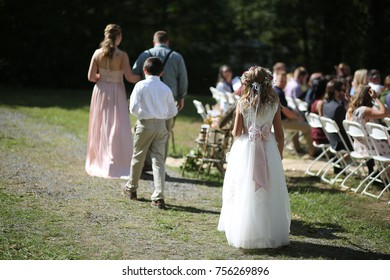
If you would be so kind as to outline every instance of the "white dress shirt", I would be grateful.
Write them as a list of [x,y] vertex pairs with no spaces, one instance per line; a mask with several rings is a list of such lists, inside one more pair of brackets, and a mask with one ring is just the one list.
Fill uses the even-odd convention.
[[129,109],[132,114],[137,116],[138,120],[149,119],[169,119],[173,117],[178,113],[177,108],[175,104],[172,92],[168,86],[162,82],[158,76],[147,75],[144,80],[139,81],[135,86],[131,95],[130,100],[130,104]]

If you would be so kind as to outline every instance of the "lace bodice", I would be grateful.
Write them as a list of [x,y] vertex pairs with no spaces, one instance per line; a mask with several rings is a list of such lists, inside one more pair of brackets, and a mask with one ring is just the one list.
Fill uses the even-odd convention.
[[99,70],[100,76],[100,80],[107,82],[116,83],[124,82],[123,81],[123,71],[108,70],[106,69],[100,68]]
[[[259,111],[256,117],[256,126],[261,127],[265,124],[269,124],[270,128],[272,126],[273,120],[278,107],[278,103],[276,103],[272,105],[267,105],[261,108],[259,108]],[[248,131],[248,126],[250,119],[251,110],[250,107],[246,108],[244,108],[246,104],[247,101],[239,101],[241,102],[237,105],[239,106],[243,116],[243,124],[245,131]],[[256,108],[252,108],[252,112],[254,112]]]

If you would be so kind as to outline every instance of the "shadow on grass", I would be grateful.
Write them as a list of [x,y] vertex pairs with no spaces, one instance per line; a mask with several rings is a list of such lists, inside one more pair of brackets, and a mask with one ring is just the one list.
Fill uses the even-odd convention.
[[[191,213],[202,214],[207,214],[220,215],[220,212],[218,211],[214,211],[202,209],[197,208],[189,206],[183,206],[168,204],[166,204],[167,209],[165,210],[178,211],[187,212]],[[143,198],[139,199],[138,200],[138,201],[143,202],[151,203],[151,200]]]
[[341,226],[335,224],[327,223],[318,223],[312,224],[306,223],[302,221],[292,220],[290,228],[290,234],[296,236],[305,236],[310,238],[329,239],[327,240],[342,239],[334,234],[340,232],[346,232]]
[[[214,181],[207,181],[199,179],[187,178],[182,177],[179,175],[170,173],[169,176],[166,176],[166,182],[177,183],[183,184],[187,184],[202,185],[210,187],[222,187],[222,184],[218,182]],[[146,172],[148,173],[142,173],[141,178],[143,180],[149,181],[153,181],[153,176],[151,172]]]
[[[294,176],[290,175],[286,175],[286,181],[288,188],[289,193],[296,192],[305,193],[309,192],[314,193],[339,193],[344,192],[337,188],[333,188],[329,185],[328,185],[323,182],[322,182],[320,178],[315,176],[304,176],[300,175]],[[323,187],[326,186],[328,187]]]
[[390,254],[383,254],[369,251],[365,251],[357,250],[352,248],[337,246],[318,244],[308,242],[300,241],[292,241],[290,245],[288,246],[276,249],[259,249],[243,250],[243,253],[249,255],[262,255],[266,254],[277,258],[279,256],[285,256],[293,258],[312,259],[341,260],[390,260]]
[[[251,255],[262,255],[266,254],[273,257],[284,256],[293,258],[312,259],[343,260],[369,260],[390,259],[390,255],[388,254],[378,253],[362,249],[360,250],[348,247],[320,244],[322,239],[330,240],[343,239],[345,238],[336,236],[335,233],[344,232],[346,231],[339,225],[327,223],[323,223],[309,224],[301,221],[293,220],[291,222],[291,235],[310,238],[318,240],[318,243],[307,242],[303,241],[292,241],[291,245],[275,249],[259,249],[243,250],[244,254]],[[352,246],[359,247],[356,245],[352,244],[349,242]]]

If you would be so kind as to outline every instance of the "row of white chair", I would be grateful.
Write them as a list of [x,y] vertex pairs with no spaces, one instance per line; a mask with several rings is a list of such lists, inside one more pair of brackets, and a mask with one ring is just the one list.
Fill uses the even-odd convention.
[[236,97],[233,93],[225,92],[226,91],[223,92],[213,87],[211,87],[209,88],[211,92],[213,97],[219,105],[221,109],[225,112],[228,110],[229,106],[235,104],[236,101],[238,96]]
[[[322,128],[327,136],[331,134],[337,134],[345,148],[341,150],[335,150],[328,144],[319,144],[313,143],[316,147],[321,149],[322,153],[309,164],[304,173],[314,176],[321,176],[321,180],[332,185],[337,182],[341,182],[341,187],[350,189],[355,192],[359,192],[379,199],[390,187],[390,180],[388,172],[390,168],[390,156],[383,152],[390,149],[390,145],[389,128],[375,123],[367,123],[365,127],[356,122],[344,120],[343,125],[350,141],[352,144],[355,140],[366,144],[369,152],[368,154],[349,149],[346,141],[341,134],[337,123],[333,120],[325,117],[321,117],[314,113],[310,113],[306,115],[310,127]],[[374,159],[378,169],[370,174],[366,168],[367,161]],[[322,159],[326,159],[326,163],[321,169],[316,172],[312,172],[313,165]],[[347,182],[358,175],[362,180],[357,187],[348,186]],[[376,182],[383,186],[382,190],[378,193],[372,192],[372,185]],[[332,167],[338,167],[341,171],[331,177],[329,173]],[[390,125],[390,118],[384,121]],[[384,146],[386,149],[380,148]],[[342,175],[346,175],[343,179]]]

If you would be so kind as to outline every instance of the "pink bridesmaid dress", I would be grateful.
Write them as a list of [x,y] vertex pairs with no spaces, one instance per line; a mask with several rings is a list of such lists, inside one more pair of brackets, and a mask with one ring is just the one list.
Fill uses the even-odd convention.
[[129,176],[130,170],[130,164],[132,156],[132,136],[129,116],[128,105],[123,78],[123,71],[118,71],[108,70],[99,68],[100,78],[94,86],[93,92],[91,100],[89,122],[87,152],[85,168],[89,175],[106,178],[125,178]]

